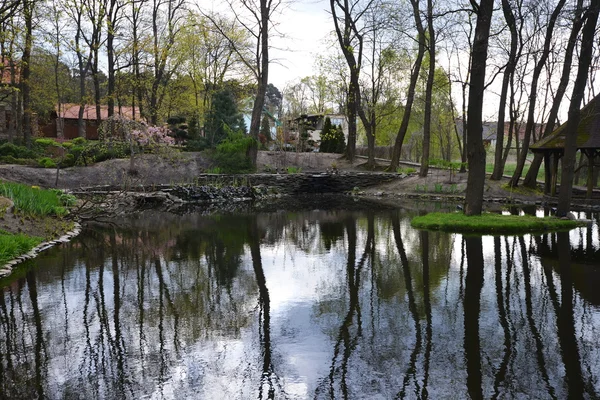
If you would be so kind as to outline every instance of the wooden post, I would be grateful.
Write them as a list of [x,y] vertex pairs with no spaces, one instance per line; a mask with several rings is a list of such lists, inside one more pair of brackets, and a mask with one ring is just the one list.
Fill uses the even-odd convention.
[[594,150],[588,151],[582,150],[587,157],[588,161],[587,180],[587,186],[586,199],[591,199],[593,191],[594,183]]
[[558,170],[559,152],[555,152],[553,153],[552,162],[552,175],[551,192],[551,196],[556,196]]
[[551,163],[551,154],[549,151],[545,151],[547,152],[544,152],[544,168],[545,172],[544,185],[544,194],[549,194],[551,189],[552,176]]

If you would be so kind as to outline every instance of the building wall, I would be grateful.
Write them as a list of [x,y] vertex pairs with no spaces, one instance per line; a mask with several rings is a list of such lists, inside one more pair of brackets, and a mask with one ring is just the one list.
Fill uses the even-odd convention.
[[[78,137],[78,119],[64,119],[64,133],[63,137],[68,140],[73,139]],[[57,138],[57,118],[53,118],[50,124],[43,126],[40,131],[43,137],[50,137]],[[86,126],[86,139],[91,140],[96,140],[99,138],[97,125],[95,121],[85,120]]]

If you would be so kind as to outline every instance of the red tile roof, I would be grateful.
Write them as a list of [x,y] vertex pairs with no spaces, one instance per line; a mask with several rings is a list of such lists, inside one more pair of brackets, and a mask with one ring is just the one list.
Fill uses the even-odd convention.
[[[57,115],[65,119],[78,119],[80,104],[61,104],[61,113],[58,112],[58,105],[56,108]],[[115,115],[119,114],[129,119],[133,119],[133,114],[134,108],[130,106],[115,106],[114,111]],[[85,105],[83,117],[86,120],[96,120],[96,105]],[[104,105],[100,105],[100,119],[103,120],[108,118],[108,106]],[[139,108],[135,107],[135,119],[137,120],[141,119]]]

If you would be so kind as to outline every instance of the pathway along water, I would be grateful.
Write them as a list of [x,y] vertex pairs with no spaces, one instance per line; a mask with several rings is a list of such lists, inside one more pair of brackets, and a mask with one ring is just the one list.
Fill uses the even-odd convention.
[[[88,227],[77,238],[45,253],[3,283],[0,299],[0,392],[4,398],[133,399],[369,398],[374,399],[411,398],[482,398],[591,398],[600,396],[600,292],[595,290],[600,279],[600,229],[598,223],[566,233],[537,235],[484,237],[415,231],[409,226],[410,212],[401,209],[383,211],[333,210],[204,216],[199,213],[180,215],[147,211],[109,225]],[[598,221],[599,214],[589,214],[584,216]]]

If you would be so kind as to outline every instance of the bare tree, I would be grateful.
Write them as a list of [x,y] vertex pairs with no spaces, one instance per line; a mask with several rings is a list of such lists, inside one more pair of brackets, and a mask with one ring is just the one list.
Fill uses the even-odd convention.
[[[504,70],[500,94],[496,139],[494,169],[490,179],[495,180],[499,180],[502,176],[504,168],[502,153],[504,142],[505,118],[505,114],[507,103],[509,85],[517,64],[517,51],[519,43],[519,32],[517,29],[516,20],[512,10],[512,6],[508,0],[502,0],[502,8],[505,20],[510,31],[510,47],[507,64]],[[517,2],[517,6],[521,7],[521,2]]]
[[359,80],[362,64],[364,32],[361,19],[370,8],[374,0],[368,0],[365,4],[360,0],[330,0],[330,5],[336,34],[340,48],[346,60],[349,70],[348,96],[346,105],[348,124],[348,141],[346,149],[345,156],[348,160],[352,162],[355,156],[355,152],[357,133],[356,118],[361,104]]
[[392,158],[388,169],[394,171],[398,168],[403,142],[407,132],[414,100],[416,87],[425,51],[425,32],[420,15],[419,4],[419,0],[411,0],[413,15],[417,32],[418,47],[416,60],[413,65],[410,77],[410,81],[401,124],[398,131],[395,142],[392,154]]
[[153,76],[150,92],[149,113],[151,123],[155,125],[158,123],[160,106],[164,95],[161,91],[170,79],[177,66],[169,63],[172,50],[177,36],[181,29],[181,24],[183,21],[185,0],[153,0],[152,7],[152,32],[153,36],[152,40]]
[[[257,142],[260,129],[261,119],[263,111],[269,76],[269,37],[273,24],[272,17],[282,4],[282,0],[229,0],[229,7],[235,19],[247,32],[254,42],[252,51],[248,52],[246,48],[241,48],[231,36],[227,34],[212,16],[204,14],[212,22],[215,27],[229,42],[235,52],[253,75],[257,85],[256,94],[253,105],[249,133]],[[258,148],[256,143],[248,152],[253,165],[255,167]]]
[[549,54],[555,25],[557,20],[566,1],[567,0],[559,0],[549,19],[546,30],[543,48],[535,67],[530,85],[529,103],[529,107],[521,153],[518,158],[517,166],[509,184],[512,188],[518,186],[519,180],[521,176],[526,160],[528,154],[529,144],[533,130],[535,121],[535,113],[537,102],[537,89],[539,78],[544,67]]
[[[583,9],[583,0],[578,0],[574,14],[572,27],[564,54],[563,68],[559,84],[553,100],[552,104],[542,137],[548,136],[554,129],[557,119],[560,106],[570,80],[573,57],[573,53],[575,48],[580,31],[584,22],[582,17]],[[537,177],[541,163],[543,158],[543,154],[535,154],[534,159],[531,164],[527,174],[523,182],[524,186],[532,188],[536,187],[537,183]]]
[[433,16],[433,4],[432,0],[427,0],[427,21],[428,33],[427,37],[429,61],[428,74],[426,86],[425,97],[424,123],[423,126],[423,153],[421,162],[420,175],[422,177],[426,177],[428,173],[431,136],[431,123],[432,101],[433,87],[435,75],[435,64],[436,60],[435,53],[435,44],[436,40]]

